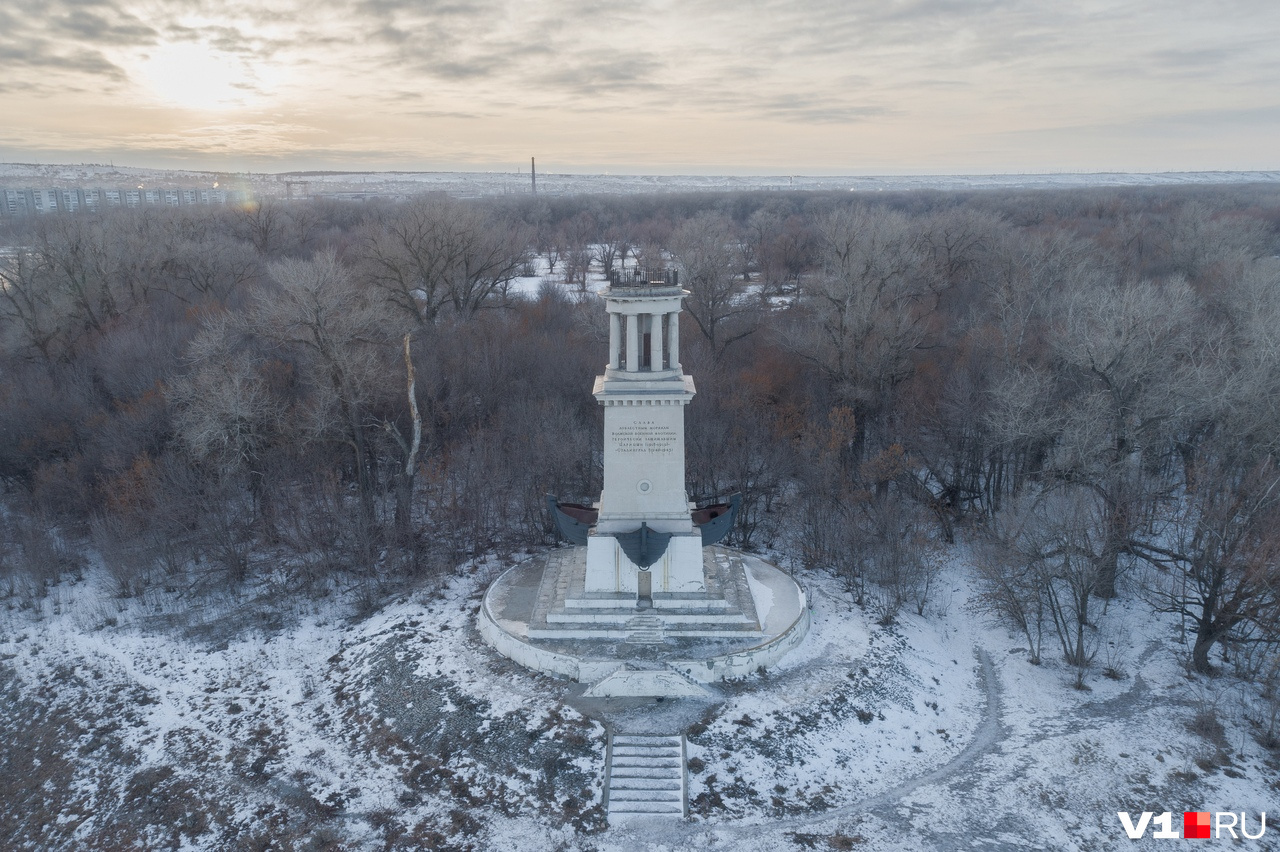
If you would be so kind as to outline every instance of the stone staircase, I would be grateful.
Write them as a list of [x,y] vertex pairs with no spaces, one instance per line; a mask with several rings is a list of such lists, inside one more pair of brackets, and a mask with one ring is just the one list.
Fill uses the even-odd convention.
[[711,699],[713,695],[706,687],[682,673],[660,664],[647,664],[640,662],[628,662],[587,687],[583,694],[584,698],[695,698],[705,700]]
[[661,644],[665,642],[664,624],[662,619],[655,615],[647,614],[630,618],[626,623],[627,635],[624,641],[630,644]]
[[715,547],[704,549],[704,591],[683,593],[653,593],[648,609],[639,609],[636,593],[585,593],[585,556],[581,548],[558,550],[549,555],[535,596],[526,635],[529,640],[621,640],[635,644],[660,644],[670,639],[693,638],[753,639],[763,638],[741,558]]
[[684,740],[683,735],[613,734],[609,742],[607,812],[611,824],[641,816],[679,818],[685,816],[687,795]]

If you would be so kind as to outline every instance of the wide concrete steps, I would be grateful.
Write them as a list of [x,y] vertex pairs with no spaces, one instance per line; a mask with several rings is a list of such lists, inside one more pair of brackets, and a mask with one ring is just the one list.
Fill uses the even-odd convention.
[[[698,623],[756,626],[754,620],[740,611],[723,609],[665,610],[655,608],[648,611],[651,617],[671,626]],[[547,613],[546,620],[548,624],[614,626],[625,624],[636,616],[636,607],[606,609],[568,609]]]
[[661,644],[665,642],[664,625],[662,619],[652,615],[634,616],[625,623],[628,634],[625,641],[630,644]]
[[608,814],[611,824],[639,816],[652,816],[678,818],[685,815],[686,781],[683,738],[679,735],[616,734],[611,737],[610,746],[608,799]]
[[652,609],[637,613],[636,608],[608,610],[570,610],[548,613],[545,626],[529,626],[529,638],[554,639],[622,639],[631,644],[662,644],[668,638],[704,637],[729,638],[761,636],[758,625],[741,611],[727,611],[675,612]]
[[666,667],[644,667],[640,664],[627,664],[588,686],[582,695],[589,698],[639,697],[676,698],[684,697],[706,699],[712,694],[703,686],[684,674]]
[[657,645],[666,643],[665,636],[660,630],[656,631],[650,631],[641,630],[629,632],[624,641],[629,644],[644,645]]
[[[553,625],[546,627],[530,626],[527,630],[527,638],[534,640],[627,640],[633,633],[624,626],[617,628],[603,628],[569,627]],[[762,639],[766,635],[751,625],[736,627],[716,625],[694,625],[690,626],[664,627],[663,639],[678,638]]]

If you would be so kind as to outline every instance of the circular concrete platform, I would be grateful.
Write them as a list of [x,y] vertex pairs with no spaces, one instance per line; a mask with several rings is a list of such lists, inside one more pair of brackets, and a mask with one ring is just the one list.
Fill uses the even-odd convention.
[[506,571],[487,589],[478,618],[478,629],[496,651],[529,668],[591,684],[595,696],[693,695],[701,684],[749,675],[774,664],[802,641],[811,622],[805,592],[784,572],[756,556],[725,547],[707,547],[704,552],[709,577],[723,579],[738,610],[745,613],[737,629],[697,630],[696,616],[654,608],[615,610],[585,616],[563,605],[581,563],[585,565],[585,548],[572,546],[534,557]]

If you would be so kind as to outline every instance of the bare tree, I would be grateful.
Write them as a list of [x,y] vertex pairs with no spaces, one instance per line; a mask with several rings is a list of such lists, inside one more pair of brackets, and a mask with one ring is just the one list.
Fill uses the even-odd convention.
[[1242,269],[1253,260],[1266,256],[1273,238],[1267,225],[1258,219],[1215,210],[1204,202],[1192,201],[1181,206],[1164,224],[1161,234],[1165,241],[1163,254],[1172,273],[1182,275],[1197,283],[1221,283],[1237,277]]
[[415,481],[419,465],[418,458],[422,443],[422,421],[417,401],[416,376],[411,349],[411,333],[406,333],[403,338],[403,356],[406,372],[406,395],[410,418],[410,434],[406,438],[391,419],[383,420],[383,427],[392,437],[403,455],[403,462],[395,475],[395,508],[394,521],[397,540],[405,545],[411,540],[411,520]]
[[371,424],[365,409],[378,386],[379,350],[388,348],[395,330],[385,313],[365,289],[356,287],[348,270],[331,254],[320,254],[308,261],[285,260],[272,265],[268,270],[275,287],[258,292],[245,320],[249,329],[262,339],[307,357],[312,367],[312,397],[304,412],[311,418],[307,430],[314,439],[339,440],[350,448],[363,518],[372,527],[374,516],[374,474],[367,432]]
[[592,252],[594,258],[599,264],[603,275],[608,279],[617,264],[625,265],[626,258],[631,250],[631,238],[621,226],[614,225],[608,228],[594,245]]
[[222,313],[212,315],[192,343],[187,354],[189,369],[174,377],[169,384],[167,394],[174,410],[177,433],[191,458],[214,468],[222,476],[229,476],[246,469],[256,481],[264,474],[261,458],[264,448],[280,435],[286,416],[286,402],[271,389],[267,370],[263,369],[264,353],[254,345],[250,330],[240,318]]
[[912,603],[918,616],[923,614],[941,570],[941,563],[934,545],[925,532],[926,526],[922,508],[892,493],[884,497],[865,501],[860,504],[856,553],[861,569],[875,585],[877,592],[875,604],[880,613],[880,619],[886,623],[895,619],[902,606]]
[[84,330],[97,330],[118,316],[123,308],[120,295],[111,285],[113,277],[110,273],[110,238],[104,220],[59,216],[44,222],[37,233],[37,249],[55,287],[67,295],[76,323]]
[[761,209],[754,212],[748,220],[742,242],[746,249],[743,255],[745,263],[759,270],[763,292],[773,293],[779,290],[784,276],[780,255],[776,248],[780,240],[783,219],[778,213],[765,209]]
[[1280,258],[1256,261],[1221,291],[1218,307],[1226,321],[1226,335],[1231,344],[1224,359],[1234,368],[1224,372],[1215,384],[1212,397],[1222,405],[1218,415],[1224,429],[1242,443],[1253,446],[1260,452],[1280,459]]
[[271,257],[282,247],[286,231],[286,212],[276,201],[266,200],[259,202],[252,202],[238,208],[238,226],[242,235],[262,257]]
[[969,606],[975,612],[993,617],[996,622],[1018,630],[1028,642],[1028,661],[1035,666],[1042,663],[1045,631],[1049,624],[1049,616],[1038,562],[1024,559],[1018,551],[997,538],[979,543],[975,551],[975,566],[980,594],[971,599]]
[[165,258],[171,254],[163,227],[166,211],[117,211],[103,216],[57,216],[37,223],[30,248],[19,248],[0,261],[0,318],[7,318],[9,345],[15,342],[35,350],[45,359],[70,357],[70,350],[83,340],[101,335],[109,326],[151,304],[151,294],[157,290],[175,291],[173,278],[165,270]]
[[1091,489],[1098,498],[1104,546],[1098,553],[1099,596],[1115,596],[1121,555],[1131,551],[1142,521],[1177,482],[1162,469],[1176,443],[1214,414],[1214,387],[1221,382],[1220,362],[1209,355],[1219,343],[1213,324],[1204,321],[1199,301],[1185,281],[1115,283],[1099,273],[1083,276],[1044,305],[1048,355],[1025,367],[1011,369],[995,383],[988,423],[1006,451],[1021,453],[1041,487],[1052,489],[1055,482]]
[[165,249],[165,256],[161,269],[166,279],[166,289],[186,301],[191,299],[190,293],[225,303],[240,287],[256,279],[261,270],[260,262],[250,247],[220,234],[211,234],[193,238],[175,237]]
[[1136,521],[1154,496],[1146,487],[1152,480],[1144,475],[1144,462],[1153,462],[1184,426],[1208,413],[1205,405],[1214,374],[1195,358],[1196,348],[1212,341],[1213,333],[1204,325],[1191,332],[1199,314],[1195,296],[1183,279],[1160,284],[1145,282],[1127,286],[1082,286],[1067,294],[1058,309],[1063,316],[1054,348],[1070,388],[1069,403],[1062,407],[1058,445],[1049,463],[1055,477],[1089,484],[1102,501],[1106,545],[1100,553],[1100,595],[1115,596],[1118,556],[1127,549]]
[[861,208],[842,208],[822,219],[818,228],[822,272],[806,289],[805,305],[791,313],[794,325],[788,336],[789,344],[823,371],[837,399],[853,411],[856,431],[852,445],[856,456],[862,456],[868,430],[887,404],[890,392],[913,373],[912,354],[926,344],[940,294],[938,278],[927,273],[922,235],[904,215]]
[[1210,653],[1215,646],[1233,642],[1280,642],[1280,473],[1269,459],[1237,471],[1218,463],[1206,467],[1194,476],[1185,497],[1161,523],[1158,535],[1140,545],[1140,552],[1158,568],[1147,588],[1157,610],[1176,613],[1190,619],[1194,630],[1192,665],[1197,672],[1211,674]]
[[457,314],[470,315],[488,304],[492,296],[518,275],[527,256],[526,228],[518,223],[498,220],[477,206],[445,198],[425,198],[395,208],[386,218],[367,222],[361,252],[363,274],[377,287],[391,304],[419,324],[432,324],[444,308],[451,307]]
[[979,270],[985,271],[987,257],[993,242],[1004,234],[1004,224],[999,218],[979,211],[963,208],[948,208],[926,217],[923,223],[925,253],[935,275],[939,278],[943,287],[953,287],[975,276]]
[[594,222],[584,211],[561,223],[556,233],[555,242],[560,247],[559,255],[564,264],[564,278],[566,284],[576,285],[580,293],[586,293],[591,262],[593,258],[592,244],[595,233]]
[[1028,234],[1011,230],[999,230],[992,234],[980,285],[984,304],[980,316],[989,324],[1004,370],[1041,364],[1045,357],[1043,339],[1055,317],[1053,302],[1056,294],[1068,293],[1104,276],[1089,244],[1067,233]]
[[836,383],[842,397],[855,400],[871,396],[879,385],[897,380],[910,369],[905,356],[922,343],[927,332],[925,320],[937,304],[936,282],[923,275],[924,248],[920,233],[900,214],[855,208],[838,210],[819,223],[819,235],[823,274],[808,290],[821,322],[821,335],[813,342],[812,355]]
[[585,294],[587,290],[591,260],[590,250],[586,248],[567,248],[562,255],[565,284],[573,284],[579,294]]
[[554,275],[556,266],[562,261],[564,249],[557,239],[550,239],[544,251],[544,257],[546,261],[548,275]]
[[991,529],[998,551],[985,562],[983,586],[989,601],[980,604],[1022,630],[1032,644],[1033,654],[1038,656],[1039,636],[1046,622],[1052,626],[1066,662],[1077,668],[1077,685],[1082,685],[1084,672],[1097,651],[1091,607],[1099,589],[1101,556],[1107,545],[1100,519],[1105,510],[1096,494],[1084,488],[1064,487],[1011,502],[997,517]]
[[704,212],[680,224],[671,236],[671,253],[684,271],[683,282],[692,293],[684,306],[718,357],[727,347],[753,333],[758,327],[756,306],[742,299],[742,282],[737,275],[738,240],[730,219],[718,214]]
[[4,321],[2,342],[5,349],[35,351],[44,361],[50,361],[62,353],[68,342],[67,319],[71,311],[70,298],[54,284],[52,271],[37,253],[23,248],[18,248],[0,259],[0,316]]
[[1200,386],[1174,388],[1171,392],[1188,398],[1182,404],[1199,408],[1199,424],[1177,436],[1178,457],[1183,461],[1181,487],[1160,504],[1147,533],[1132,543],[1132,549],[1154,567],[1147,590],[1158,608],[1179,613],[1192,622],[1195,634],[1191,662],[1196,671],[1211,673],[1210,654],[1214,647],[1242,649],[1253,643],[1265,648],[1280,640],[1280,578],[1276,568],[1280,545],[1276,532],[1280,516],[1280,476],[1275,467],[1278,439],[1275,394],[1280,390],[1280,264],[1269,260],[1247,262],[1243,270],[1211,294],[1225,331],[1200,327],[1195,334],[1214,343]]

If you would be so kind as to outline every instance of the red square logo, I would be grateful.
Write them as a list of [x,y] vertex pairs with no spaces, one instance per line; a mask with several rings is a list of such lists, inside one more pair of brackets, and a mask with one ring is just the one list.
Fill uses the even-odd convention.
[[1184,812],[1183,817],[1183,839],[1210,839],[1210,812]]

